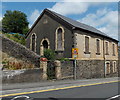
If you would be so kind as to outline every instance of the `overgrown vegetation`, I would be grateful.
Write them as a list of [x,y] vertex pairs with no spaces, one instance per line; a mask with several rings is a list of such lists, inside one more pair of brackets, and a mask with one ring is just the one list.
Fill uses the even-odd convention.
[[10,61],[6,59],[3,59],[2,64],[3,65],[2,69],[11,70],[25,69],[33,69],[35,67],[31,64],[28,64],[24,63],[21,61]]
[[44,57],[48,59],[49,60],[55,60],[55,52],[53,50],[49,49],[45,49],[44,52]]
[[6,37],[10,39],[23,45],[25,45],[25,37],[20,35],[21,34],[15,33],[17,34],[11,34],[3,33]]

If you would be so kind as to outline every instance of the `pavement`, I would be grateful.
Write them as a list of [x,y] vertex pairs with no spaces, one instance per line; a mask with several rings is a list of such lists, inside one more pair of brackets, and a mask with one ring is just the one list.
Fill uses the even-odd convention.
[[114,81],[118,81],[120,79],[117,77],[114,77],[110,78],[105,78],[93,79],[89,79],[73,80],[57,80],[45,81],[41,82],[27,83],[20,83],[6,84],[2,84],[2,91],[0,91],[4,94],[5,92],[5,94],[11,92],[11,91],[14,92],[18,91],[16,92],[21,92],[21,90],[28,92],[28,87],[29,89],[29,91],[34,90],[38,90],[38,89],[40,90],[54,88],[63,87],[70,86],[74,86],[83,85],[90,84],[101,83]]
[[[47,96],[49,97],[51,96],[56,97],[57,95],[58,99],[60,97],[78,97],[87,97],[85,96],[92,97],[102,97],[100,96],[104,95],[103,97],[107,98],[116,95],[118,95],[118,83],[115,83],[120,79],[117,77],[112,77],[114,78],[109,78],[91,79],[73,80],[55,80],[43,82],[28,83],[24,83],[8,84],[2,84],[2,93],[3,97],[7,97],[21,95],[28,95],[32,97],[41,97],[39,98],[43,97],[43,98]],[[79,87],[83,87],[84,88],[79,88]],[[60,90],[58,91],[56,91],[56,90]],[[108,92],[108,94],[105,93]],[[72,95],[70,94],[71,92],[72,94]],[[81,95],[78,94],[81,93]],[[105,84],[108,83],[110,84]],[[75,92],[76,91],[77,91],[79,92]],[[74,94],[76,93],[76,95]],[[50,91],[52,92],[49,92]],[[112,92],[109,92],[110,91]],[[87,93],[89,94],[86,94]]]
[[30,83],[16,83],[6,84],[2,84],[2,90],[6,90],[17,89],[23,89],[28,88],[43,87],[50,86],[63,85],[68,84],[66,85],[71,84],[90,84],[95,83],[108,82],[113,81],[120,80],[118,77],[113,77],[111,78],[106,78],[92,79],[88,79],[74,80],[53,80],[40,82],[36,82],[32,83],[34,82]]

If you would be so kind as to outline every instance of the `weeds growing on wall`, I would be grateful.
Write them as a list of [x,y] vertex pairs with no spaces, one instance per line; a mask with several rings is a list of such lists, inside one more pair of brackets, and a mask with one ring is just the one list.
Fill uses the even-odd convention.
[[3,35],[4,35],[8,38],[23,45],[25,45],[25,37],[20,35],[19,33],[13,34],[3,33]]

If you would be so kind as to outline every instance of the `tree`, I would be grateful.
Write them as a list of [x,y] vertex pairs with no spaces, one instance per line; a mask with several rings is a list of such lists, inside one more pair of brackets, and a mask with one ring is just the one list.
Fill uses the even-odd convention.
[[26,13],[25,15],[24,13],[20,11],[15,11],[17,10],[13,11],[7,10],[5,14],[4,15],[4,16],[2,20],[2,31],[6,33],[12,32],[15,33],[25,34],[28,30],[28,26],[29,22],[28,24]]

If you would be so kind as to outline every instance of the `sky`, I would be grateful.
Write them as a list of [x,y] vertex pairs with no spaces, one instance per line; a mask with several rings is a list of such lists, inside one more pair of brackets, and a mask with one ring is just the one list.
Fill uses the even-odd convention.
[[47,8],[58,13],[70,18],[78,21],[85,24],[92,26],[105,33],[111,37],[117,39],[118,41],[118,2],[68,2],[62,1],[64,2],[2,2],[2,4],[0,4],[0,8],[2,5],[2,11],[0,16],[0,20],[3,18],[6,11],[7,10],[18,10],[25,13],[27,16],[28,21],[29,23],[29,27],[31,27],[35,21],[44,9]]

